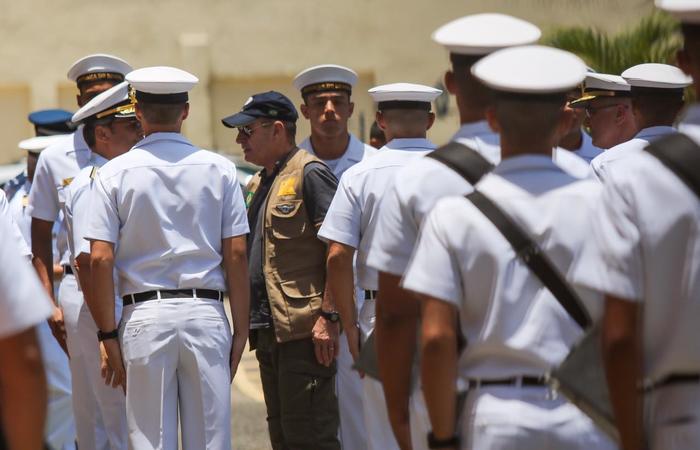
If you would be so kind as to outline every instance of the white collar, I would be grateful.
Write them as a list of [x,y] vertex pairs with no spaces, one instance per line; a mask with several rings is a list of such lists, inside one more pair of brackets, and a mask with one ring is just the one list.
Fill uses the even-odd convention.
[[431,141],[425,138],[394,138],[383,147],[390,150],[417,151],[435,150],[436,146]]
[[486,120],[462,124],[459,129],[452,138],[451,141],[454,141],[461,138],[471,138],[475,136],[494,133],[489,126]]
[[179,133],[171,132],[158,132],[150,134],[137,143],[134,147],[140,147],[151,144],[161,141],[172,141],[187,144],[191,146],[193,145],[189,140]]

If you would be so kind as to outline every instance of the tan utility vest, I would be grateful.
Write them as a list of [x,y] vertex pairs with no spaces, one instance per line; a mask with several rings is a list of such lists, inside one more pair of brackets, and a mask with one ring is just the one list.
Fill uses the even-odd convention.
[[[322,161],[302,149],[296,149],[281,169],[273,182],[263,206],[265,208],[262,234],[263,250],[263,268],[277,342],[285,342],[310,337],[321,307],[325,278],[326,246],[318,237],[315,225],[310,222],[303,198],[303,179],[305,165]],[[247,187],[249,199],[255,193],[261,182],[260,172],[252,178]]]

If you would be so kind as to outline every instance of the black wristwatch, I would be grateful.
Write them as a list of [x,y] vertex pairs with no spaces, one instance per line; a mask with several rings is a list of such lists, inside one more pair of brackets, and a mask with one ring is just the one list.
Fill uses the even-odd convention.
[[460,441],[459,436],[456,434],[448,438],[442,439],[436,439],[432,431],[428,433],[427,442],[428,440],[428,447],[431,449],[439,449],[453,447],[459,447]]
[[104,332],[100,330],[97,331],[97,337],[100,342],[105,340],[112,339],[117,339],[119,335],[119,330],[118,328],[108,332]]
[[320,311],[320,315],[332,323],[336,323],[340,321],[340,316],[338,312],[334,310],[329,312],[327,312],[322,309]]

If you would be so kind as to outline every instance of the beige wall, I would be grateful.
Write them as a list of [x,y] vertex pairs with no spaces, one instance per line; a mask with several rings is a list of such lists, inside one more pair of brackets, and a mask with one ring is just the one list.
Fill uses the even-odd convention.
[[[25,0],[4,5],[0,20],[3,38],[0,44],[0,106],[13,105],[2,109],[5,119],[0,127],[0,163],[17,159],[16,141],[30,135],[30,128],[23,125],[27,112],[34,109],[56,107],[75,109],[75,88],[66,81],[65,73],[72,62],[88,53],[103,52],[119,55],[138,67],[150,65],[175,65],[194,72],[203,81],[192,94],[192,114],[185,131],[194,142],[202,146],[234,151],[233,134],[220,125],[220,118],[237,110],[251,93],[272,89],[280,90],[298,103],[301,98],[292,90],[291,77],[305,67],[322,63],[335,63],[349,66],[361,74],[361,81],[355,92],[356,113],[351,123],[351,130],[358,133],[361,112],[368,128],[374,112],[366,90],[374,84],[402,81],[435,85],[448,65],[445,51],[430,40],[430,33],[443,23],[466,14],[491,11],[509,13],[535,22],[545,30],[553,26],[593,25],[610,30],[616,30],[651,10],[651,0],[255,0],[121,0],[117,2],[99,2],[83,0]],[[457,127],[453,104],[450,114],[437,122],[430,136],[437,141],[444,141]],[[300,122],[300,137],[308,133],[307,125]]]

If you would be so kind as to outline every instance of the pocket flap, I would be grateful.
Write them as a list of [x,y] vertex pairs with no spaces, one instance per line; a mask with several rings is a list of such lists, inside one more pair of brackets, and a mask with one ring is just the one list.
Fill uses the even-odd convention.
[[305,278],[290,280],[282,282],[280,286],[285,296],[296,299],[305,299],[320,296],[323,290],[323,280],[317,277],[305,277]]

